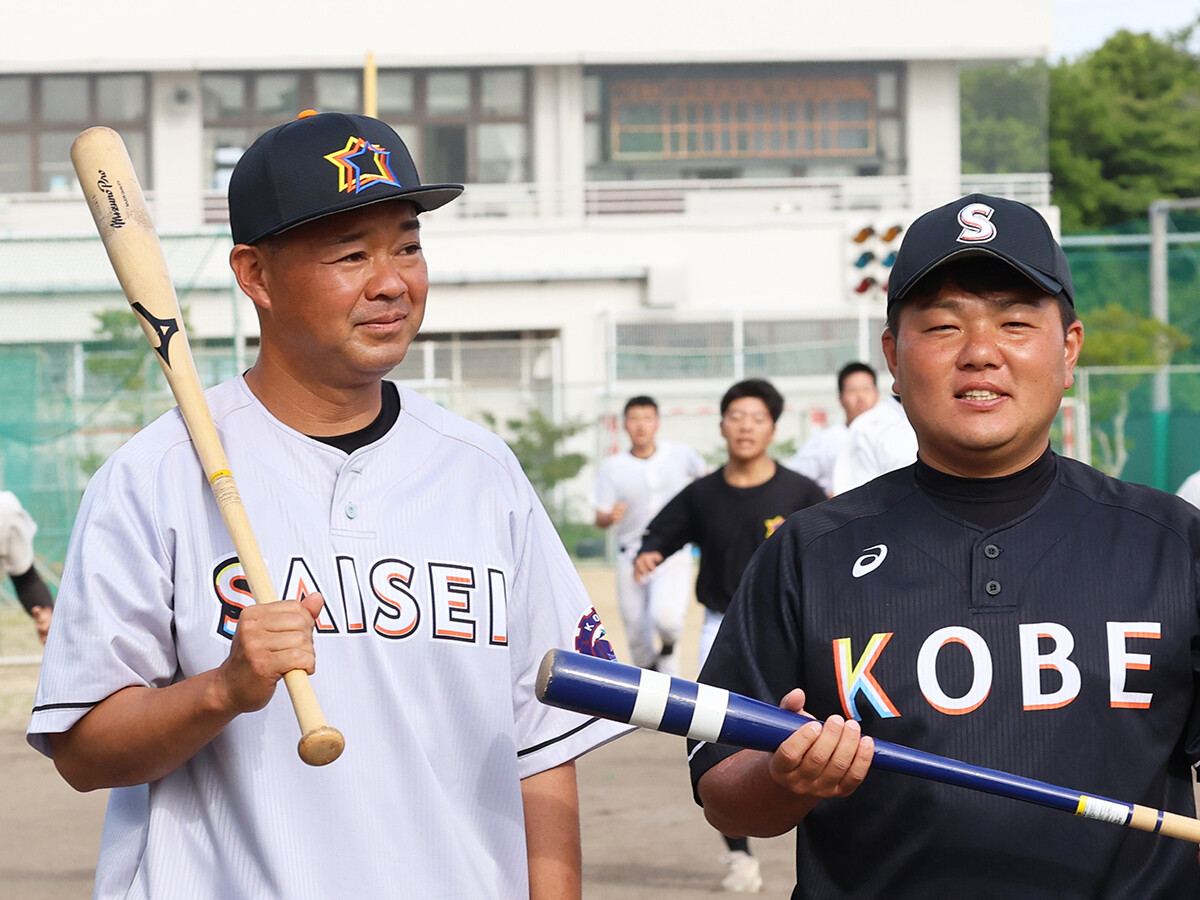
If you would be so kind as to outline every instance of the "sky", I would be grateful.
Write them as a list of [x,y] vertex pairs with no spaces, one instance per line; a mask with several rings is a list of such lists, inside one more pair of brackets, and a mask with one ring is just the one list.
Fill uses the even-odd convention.
[[1166,31],[1178,29],[1195,21],[1200,15],[1200,0],[1055,0],[1055,47],[1052,60],[1062,57],[1074,58],[1084,52],[1096,49],[1113,33],[1123,28],[1135,32],[1148,32],[1161,37]]

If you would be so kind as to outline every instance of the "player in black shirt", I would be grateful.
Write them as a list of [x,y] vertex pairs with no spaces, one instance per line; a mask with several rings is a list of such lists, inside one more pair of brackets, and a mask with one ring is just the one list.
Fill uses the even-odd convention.
[[[768,453],[784,403],[781,394],[766,380],[752,379],[734,384],[721,400],[721,433],[727,444],[729,459],[722,468],[687,485],[650,521],[634,564],[635,577],[644,578],[662,561],[690,542],[701,552],[695,593],[706,610],[700,644],[700,660],[702,665],[743,572],[754,552],[772,535],[792,512],[825,500],[824,491],[810,479],[775,463]],[[761,887],[761,875],[745,837],[727,837],[729,872],[722,885],[733,892],[757,892]]]
[[1066,260],[1041,216],[1021,203],[973,194],[921,217],[910,228],[893,269],[883,351],[919,443],[918,462],[792,517],[752,560],[700,679],[825,719],[799,729],[773,755],[701,743],[691,748],[692,779],[710,822],[727,833],[775,835],[797,827],[797,898],[1172,898],[1200,896],[1200,873],[1194,844],[1089,821],[1065,822],[1034,805],[870,769],[874,736],[967,762],[1193,816],[1192,768],[1200,758],[1200,518],[1179,498],[1113,479],[1049,450],[1050,429],[1084,341]]

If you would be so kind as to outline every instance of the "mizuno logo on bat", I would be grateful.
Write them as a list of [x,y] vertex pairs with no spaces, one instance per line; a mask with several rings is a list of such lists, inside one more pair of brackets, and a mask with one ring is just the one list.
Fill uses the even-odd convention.
[[122,216],[114,193],[113,186],[104,170],[99,170],[99,177],[97,181],[97,187],[106,195],[109,208],[112,214],[109,223],[112,228],[119,228],[126,224]]
[[169,343],[173,335],[179,331],[179,325],[176,319],[160,319],[148,312],[140,302],[132,302],[130,306],[146,321],[151,324],[159,338],[159,343],[155,348],[167,366],[170,367],[169,352]]

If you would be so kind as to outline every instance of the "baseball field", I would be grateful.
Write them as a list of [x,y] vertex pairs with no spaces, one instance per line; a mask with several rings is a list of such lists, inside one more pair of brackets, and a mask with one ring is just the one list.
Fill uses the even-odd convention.
[[[584,862],[584,897],[590,900],[619,897],[623,900],[695,900],[719,893],[724,845],[692,802],[684,755],[683,738],[638,731],[581,759],[578,765],[581,798]],[[37,678],[37,665],[0,665],[0,873],[0,895],[7,900],[72,900],[91,897],[92,879],[107,793],[77,794],[58,777],[51,763],[29,748],[23,736]],[[761,862],[765,884],[761,897],[782,900],[790,895],[793,873],[791,835],[751,842]],[[579,571],[620,653],[624,647],[624,637],[615,604],[611,568],[590,565]],[[0,632],[7,656],[38,653],[33,631],[21,610],[7,605],[0,610]],[[691,605],[683,645],[683,676],[694,677],[701,607]]]

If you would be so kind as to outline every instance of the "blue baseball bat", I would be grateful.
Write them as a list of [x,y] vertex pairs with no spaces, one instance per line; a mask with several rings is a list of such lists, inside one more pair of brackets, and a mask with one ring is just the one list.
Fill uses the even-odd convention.
[[[814,719],[723,689],[571,651],[555,649],[547,652],[540,666],[536,690],[538,700],[549,705],[697,740],[772,752],[799,727]],[[1200,843],[1200,820],[1074,790],[932,754],[876,739],[872,767],[1033,803],[1092,819]]]

